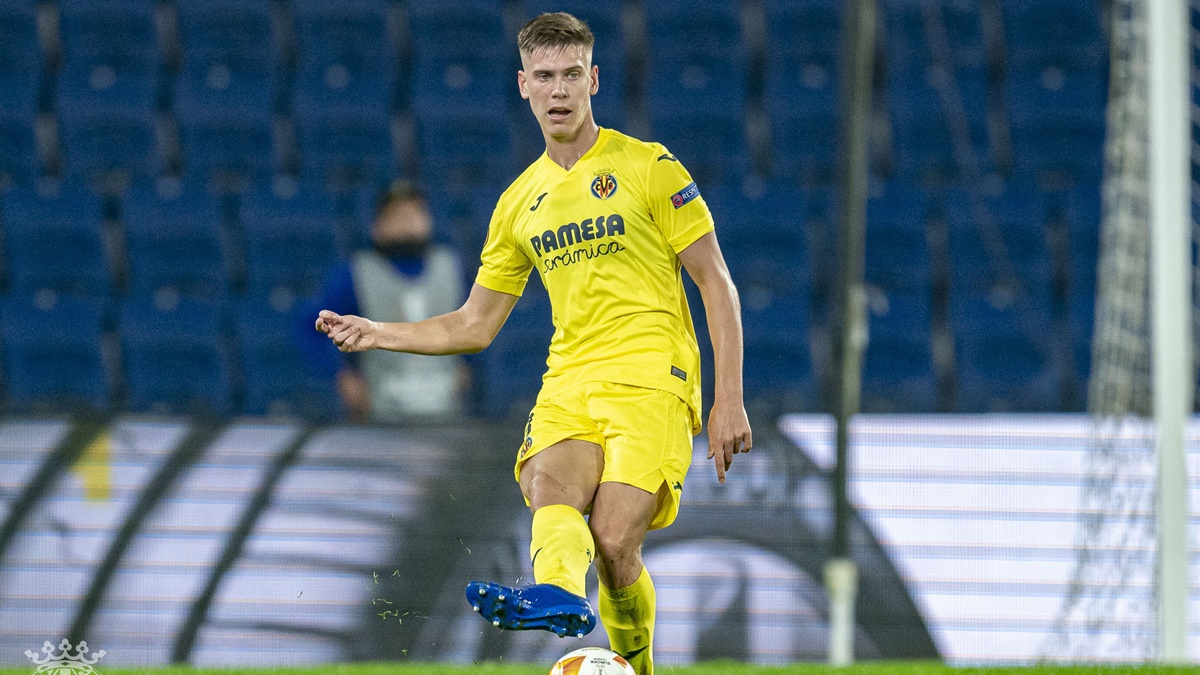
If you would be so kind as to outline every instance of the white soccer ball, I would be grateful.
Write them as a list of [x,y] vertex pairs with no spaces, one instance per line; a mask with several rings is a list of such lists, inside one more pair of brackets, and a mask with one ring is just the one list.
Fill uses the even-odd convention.
[[636,675],[635,669],[621,656],[609,650],[597,647],[586,647],[571,652],[561,657],[554,665],[548,675]]

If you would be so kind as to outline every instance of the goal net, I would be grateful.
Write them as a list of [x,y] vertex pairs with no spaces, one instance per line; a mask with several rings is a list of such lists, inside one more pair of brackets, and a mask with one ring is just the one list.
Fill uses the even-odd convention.
[[[1159,651],[1159,606],[1156,588],[1156,463],[1151,380],[1151,252],[1148,105],[1149,96],[1147,0],[1110,0],[1111,61],[1096,298],[1088,408],[1094,419],[1092,442],[1084,463],[1085,481],[1080,497],[1076,552],[1070,586],[1055,621],[1052,636],[1042,648],[1048,660],[1154,661]],[[1198,3],[1192,2],[1191,13],[1196,16]],[[1193,287],[1198,278],[1193,265]]]

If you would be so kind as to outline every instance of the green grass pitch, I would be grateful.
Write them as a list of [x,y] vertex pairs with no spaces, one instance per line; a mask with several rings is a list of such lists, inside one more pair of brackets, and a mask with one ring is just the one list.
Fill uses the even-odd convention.
[[[781,667],[758,666],[729,662],[712,662],[686,667],[657,667],[657,675],[975,675],[1023,675],[1027,673],[1054,675],[1115,675],[1127,673],[1166,674],[1200,673],[1200,666],[1184,667],[1128,666],[1039,666],[1004,668],[957,668],[931,662],[901,662],[865,663],[838,669],[819,664],[804,664]],[[99,667],[98,675],[541,675],[549,671],[549,665],[484,663],[468,666],[415,663],[397,664],[376,663],[372,664],[344,664],[302,668],[247,669],[210,669],[170,668],[128,669]],[[0,668],[0,675],[27,675],[33,670],[28,668]]]

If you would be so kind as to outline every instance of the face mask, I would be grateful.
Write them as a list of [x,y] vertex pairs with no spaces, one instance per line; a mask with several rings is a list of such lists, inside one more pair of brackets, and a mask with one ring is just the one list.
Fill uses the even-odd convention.
[[428,239],[409,239],[385,243],[376,243],[374,247],[377,252],[386,257],[393,260],[411,260],[424,258],[430,243]]

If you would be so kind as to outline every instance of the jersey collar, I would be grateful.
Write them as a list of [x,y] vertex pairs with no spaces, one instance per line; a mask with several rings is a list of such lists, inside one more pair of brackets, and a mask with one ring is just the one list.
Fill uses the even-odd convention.
[[549,158],[548,154],[545,150],[539,159],[545,163],[563,173],[569,173],[585,161],[600,152],[606,144],[611,133],[609,129],[602,127],[598,127],[598,135],[596,140],[590,148],[572,165],[571,169],[565,169]]

